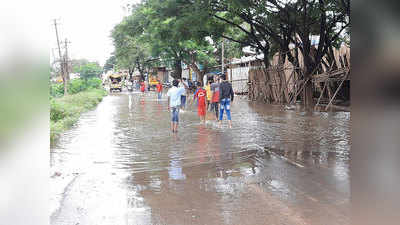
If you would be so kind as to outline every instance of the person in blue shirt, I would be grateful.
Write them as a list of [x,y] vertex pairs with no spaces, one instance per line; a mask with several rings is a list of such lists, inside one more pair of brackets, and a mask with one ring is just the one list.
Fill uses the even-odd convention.
[[[185,92],[185,88],[188,88],[186,84],[180,80],[173,80],[173,86],[169,89],[167,93],[168,99],[168,111],[170,112],[172,111],[171,117],[171,122],[172,132],[177,132],[179,120],[179,110],[181,106],[181,96],[186,93]],[[183,83],[184,87],[178,87],[179,83],[179,82]]]

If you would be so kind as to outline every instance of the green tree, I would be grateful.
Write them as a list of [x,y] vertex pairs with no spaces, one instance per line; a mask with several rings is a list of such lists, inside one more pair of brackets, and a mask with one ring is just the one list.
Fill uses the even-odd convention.
[[78,65],[73,68],[73,72],[81,74],[80,75],[80,77],[86,80],[90,78],[97,77],[101,74],[103,70],[101,66],[97,63],[99,62],[87,62],[86,64],[80,65],[78,67]]
[[[324,55],[329,54],[329,50],[340,38],[341,33],[350,26],[349,17],[349,0],[336,1],[334,0],[305,0],[287,1],[267,0],[263,1],[253,0],[196,0],[194,6],[199,7],[206,6],[209,15],[211,19],[207,22],[215,27],[214,35],[220,36],[243,45],[247,45],[255,48],[264,54],[264,65],[268,67],[270,58],[275,52],[279,51],[283,54],[287,54],[290,61],[296,65],[300,64],[296,54],[292,54],[289,50],[289,44],[292,43],[297,46],[296,51],[301,51],[303,58],[303,63],[305,67],[303,72],[305,80],[309,80],[311,76],[318,68]],[[312,87],[309,81],[305,87],[306,93],[306,97],[303,102],[307,104],[312,103]],[[310,35],[318,35],[320,38],[320,43],[315,52],[311,49]]]
[[[113,33],[114,42],[117,50],[123,58],[130,62],[136,61],[134,59],[142,59],[146,57],[135,57],[136,53],[146,52],[139,49],[144,47],[148,50],[153,59],[159,59],[160,62],[171,65],[174,69],[174,76],[177,78],[181,77],[181,66],[183,62],[195,71],[200,79],[203,73],[199,68],[198,64],[207,65],[215,65],[217,61],[214,52],[214,47],[205,38],[207,33],[202,25],[201,18],[193,11],[180,7],[180,2],[169,0],[165,1],[155,0],[149,0],[133,7],[132,14],[115,27]],[[209,15],[201,15],[204,17]],[[119,55],[117,52],[117,59]]]
[[68,65],[70,66],[69,71],[73,71],[74,73],[74,69],[86,64],[90,62],[86,59],[72,59],[70,64]]
[[[228,32],[227,26],[218,21],[211,20],[207,6],[202,2],[196,3],[196,1],[154,0],[146,0],[148,27],[149,33],[152,41],[157,44],[152,45],[156,51],[156,55],[161,55],[174,61],[175,71],[180,71],[181,62],[183,62],[199,75],[197,79],[202,80],[203,75],[207,70],[207,68],[212,67],[221,63],[221,33]],[[242,53],[241,49],[244,45],[225,39],[226,48],[224,53],[227,58],[240,57]],[[229,32],[235,35],[240,35],[235,28],[231,28]],[[203,65],[206,70],[199,71],[199,64]]]
[[113,69],[117,62],[116,60],[116,56],[115,55],[111,55],[106,61],[103,67],[103,71],[106,72],[107,72]]
[[151,55],[151,50],[147,36],[144,32],[144,22],[146,22],[142,11],[144,5],[140,4],[132,7],[132,14],[126,17],[118,24],[113,28],[111,36],[113,39],[115,49],[116,63],[119,67],[128,69],[131,77],[136,68],[141,75],[141,79],[144,80],[145,71],[146,73],[154,63],[154,59]]

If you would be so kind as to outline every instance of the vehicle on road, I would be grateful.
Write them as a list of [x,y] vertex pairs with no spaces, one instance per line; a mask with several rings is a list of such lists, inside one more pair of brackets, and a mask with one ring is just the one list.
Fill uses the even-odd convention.
[[117,90],[121,92],[122,92],[123,82],[123,75],[120,73],[114,73],[116,74],[111,74],[109,77],[110,81],[109,84],[110,92]]
[[156,76],[150,76],[149,81],[149,86],[150,90],[155,90],[157,84],[159,83]]

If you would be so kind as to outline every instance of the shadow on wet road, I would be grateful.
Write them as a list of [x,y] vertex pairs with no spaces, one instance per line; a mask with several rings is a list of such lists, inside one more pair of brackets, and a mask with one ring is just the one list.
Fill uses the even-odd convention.
[[166,98],[158,102],[154,93],[147,94],[122,92],[108,95],[95,110],[84,114],[76,125],[64,134],[52,148],[51,157],[52,174],[62,174],[51,178],[52,196],[52,224],[142,224],[349,224],[349,205],[350,191],[349,182],[350,112],[305,112],[298,110],[285,111],[279,106],[268,106],[237,99],[232,105],[233,128],[229,129],[225,123],[219,128],[211,113],[207,114],[208,122],[201,125],[194,104],[180,114],[181,123],[178,134],[170,132],[170,120]]

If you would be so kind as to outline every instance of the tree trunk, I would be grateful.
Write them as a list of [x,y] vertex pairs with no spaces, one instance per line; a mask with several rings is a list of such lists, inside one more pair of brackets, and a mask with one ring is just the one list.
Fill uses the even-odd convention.
[[139,74],[140,72],[140,77],[141,81],[144,81],[145,80],[144,73],[144,69],[142,67],[138,66]]
[[128,74],[129,72],[129,80],[131,80],[132,82],[133,78],[134,67],[130,68],[129,68]]
[[145,79],[144,72],[143,68],[138,67],[140,68],[138,68],[140,74],[141,80],[142,81],[146,80]]
[[279,59],[278,73],[277,71],[280,81],[280,91],[279,91],[282,104],[283,103],[287,103],[289,100],[287,87],[287,83],[285,70],[284,65],[286,56],[283,52],[279,52]]
[[140,74],[140,78],[142,82],[143,81],[145,80],[144,73],[144,67],[142,66],[141,65],[139,61],[137,59],[136,64],[136,66]]
[[274,83],[274,75],[273,73],[269,71],[270,65],[271,65],[268,56],[269,52],[267,51],[263,51],[264,57],[263,61],[264,63],[265,68],[261,71],[265,72],[263,73],[264,77],[262,84],[264,84],[264,87],[262,87],[264,94],[264,99],[269,103],[273,102],[277,102],[277,95],[276,88],[273,83]]
[[308,82],[307,82],[305,87],[304,90],[305,94],[304,92],[304,105],[308,108],[310,108],[314,106],[315,104],[313,100],[313,89],[312,82],[310,81]]
[[181,59],[175,59],[174,64],[174,72],[172,76],[175,79],[181,79],[182,77],[182,70]]
[[303,55],[304,69],[305,73],[304,74],[304,82],[308,82],[305,85],[304,89],[303,102],[304,106],[309,107],[313,107],[314,103],[313,102],[313,89],[311,77],[313,75],[315,66],[316,66],[311,56],[312,53],[311,48],[311,43],[309,39],[309,31],[304,34],[301,37],[303,45],[302,51]]
[[304,82],[308,82],[305,84],[304,91],[303,102],[304,106],[309,107],[313,107],[314,104],[313,99],[313,92],[312,77],[314,70],[315,66],[314,66],[311,58],[309,54],[308,56],[304,56],[305,73],[304,76]]

